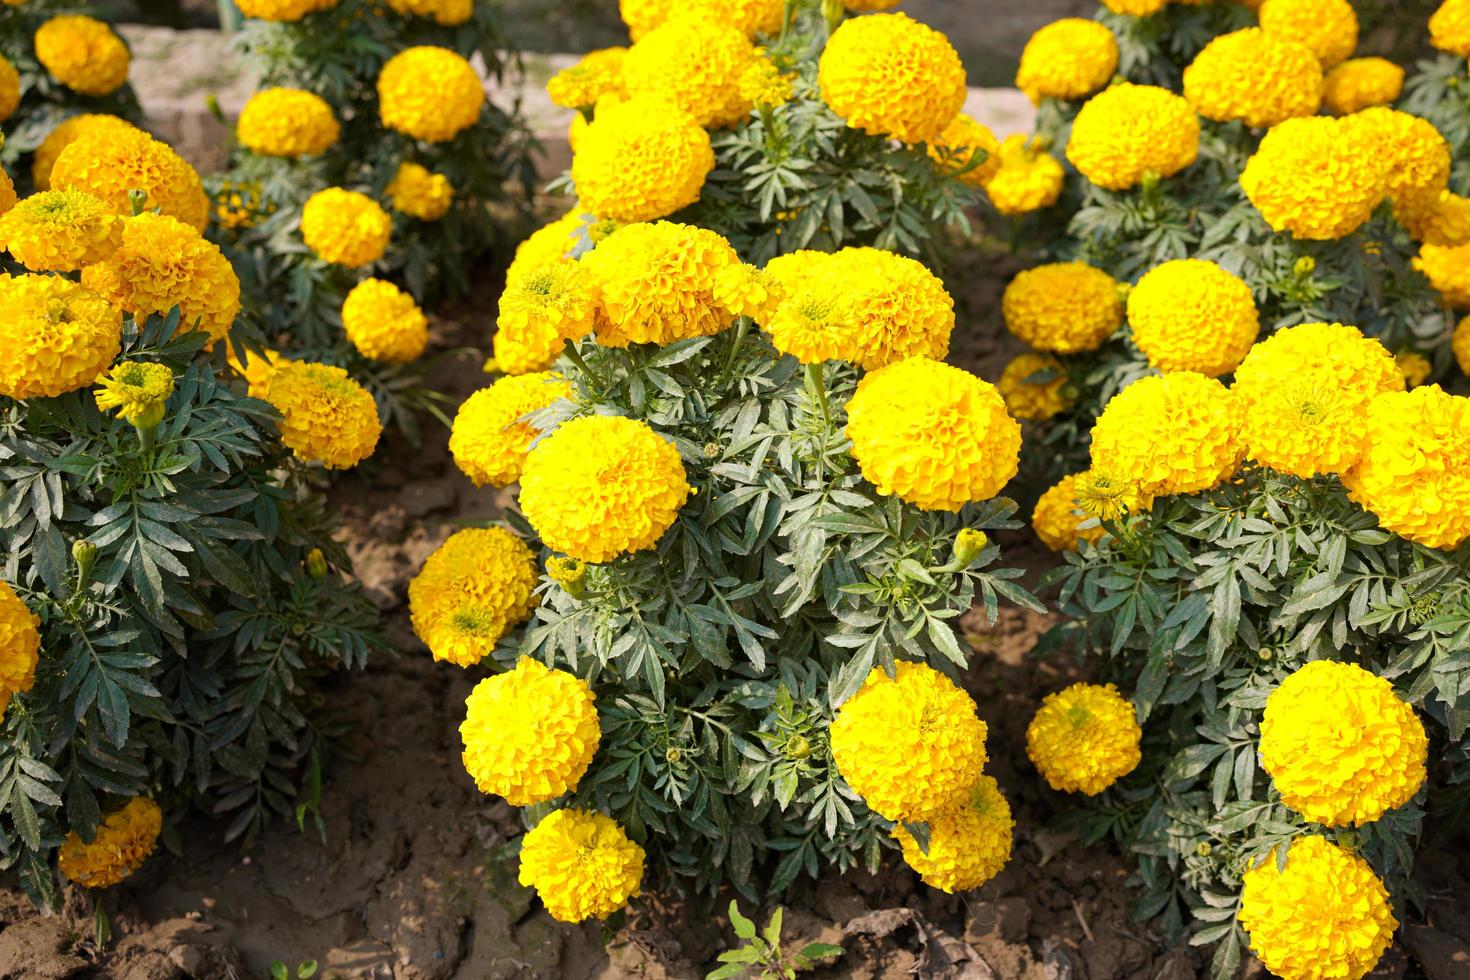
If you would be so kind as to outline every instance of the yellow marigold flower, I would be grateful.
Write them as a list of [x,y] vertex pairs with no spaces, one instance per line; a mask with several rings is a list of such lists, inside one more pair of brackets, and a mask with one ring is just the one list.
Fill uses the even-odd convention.
[[1136,187],[1147,177],[1170,177],[1196,162],[1200,132],[1198,117],[1186,100],[1162,88],[1125,83],[1116,84],[1090,99],[1077,114],[1066,150],[1067,159],[1092,183],[1109,190],[1120,191]]
[[714,298],[714,280],[719,271],[739,265],[739,258],[727,241],[716,232],[690,225],[663,221],[627,225],[612,233],[578,263],[593,282],[601,304],[596,329],[599,345],[623,348],[632,343],[669,344],[679,340],[715,334],[732,324],[735,315]]
[[1287,852],[1285,866],[1281,868],[1276,849],[1244,876],[1239,921],[1249,935],[1251,948],[1272,973],[1290,980],[1327,977],[1359,980],[1371,971],[1388,947],[1398,926],[1386,888],[1365,860],[1320,836],[1297,837]]
[[1182,371],[1160,376],[1146,377],[1132,383],[1110,401],[1095,425],[1090,455],[1094,468],[1110,473],[1128,475],[1140,493],[1151,496],[1191,493],[1208,489],[1234,474],[1245,453],[1239,434],[1239,411],[1231,392],[1217,381],[1196,373]]
[[1466,58],[1470,58],[1470,0],[1445,0],[1430,19],[1429,26],[1431,44],[1436,48]]
[[507,486],[520,478],[530,444],[541,432],[524,420],[526,416],[571,395],[571,385],[550,371],[500,378],[491,385],[470,395],[460,407],[455,416],[448,445],[455,464],[477,485]]
[[337,0],[237,0],[237,5],[244,17],[279,22],[295,22],[308,15],[330,9],[336,5]]
[[571,109],[583,109],[595,106],[600,98],[610,93],[621,96],[627,95],[622,76],[623,62],[628,52],[628,48],[619,46],[600,49],[589,52],[571,66],[557,73],[547,83],[547,92],[552,104]]
[[570,594],[579,595],[583,592],[587,568],[586,564],[576,559],[563,556],[551,556],[546,561],[545,569],[547,577],[559,585]]
[[622,76],[628,95],[664,99],[690,114],[700,126],[719,128],[732,125],[751,110],[753,103],[742,96],[740,79],[747,67],[757,60],[756,50],[745,35],[727,22],[689,11],[673,16],[636,42],[623,60]]
[[554,261],[508,279],[506,288],[500,297],[494,351],[499,369],[510,375],[545,370],[561,353],[566,341],[579,339],[592,331],[599,312],[596,282],[582,263]]
[[998,154],[998,168],[985,185],[990,202],[1000,214],[1010,216],[1026,214],[1055,204],[1063,187],[1064,171],[1060,162],[1033,141],[1020,134],[1013,134],[1002,141]]
[[91,17],[80,15],[63,15],[50,18],[36,30],[34,44],[37,59],[48,72],[65,86],[81,94],[95,97],[108,96],[126,83],[130,59],[127,47],[119,36],[106,24]]
[[768,57],[760,56],[751,61],[741,74],[738,84],[741,99],[744,103],[761,108],[770,109],[784,104],[793,99],[795,74],[782,74],[775,64]]
[[1326,109],[1339,116],[1351,114],[1375,106],[1386,106],[1398,100],[1402,91],[1405,75],[1403,68],[1379,56],[1348,59],[1334,68],[1326,75],[1323,102]]
[[1328,240],[1346,237],[1366,222],[1383,199],[1386,188],[1386,160],[1362,128],[1328,116],[1285,120],[1268,132],[1240,175],[1240,186],[1274,231],[1287,231],[1297,239]]
[[818,80],[823,101],[851,127],[876,136],[890,137],[905,143],[926,142],[939,136],[963,107],[967,93],[965,71],[953,46],[944,35],[900,13],[883,13],[846,20],[830,35],[819,63]]
[[712,287],[713,302],[737,316],[747,316],[761,323],[773,314],[784,297],[784,291],[775,278],[765,270],[741,263],[722,267],[715,274]]
[[1425,383],[1429,378],[1433,370],[1432,362],[1423,354],[1412,351],[1402,351],[1395,356],[1395,363],[1403,375],[1408,388],[1412,389]]
[[550,915],[558,921],[573,923],[593,918],[604,920],[639,895],[646,854],[613,819],[601,813],[564,809],[548,814],[523,839],[520,855],[519,884],[535,888]]
[[469,20],[473,14],[473,0],[388,0],[388,6],[396,12],[406,16],[419,16],[433,19],[436,23],[446,26],[456,26]]
[[401,51],[383,65],[377,81],[380,118],[384,126],[415,139],[436,144],[450,140],[478,121],[486,95],[476,71],[464,57],[449,49],[431,46],[415,46]]
[[1103,5],[1113,13],[1142,17],[1150,16],[1161,11],[1171,0],[1102,0]]
[[38,663],[41,638],[39,632],[40,620],[24,603],[5,580],[0,580],[0,717],[4,714],[13,696],[29,691],[33,687],[35,670]]
[[505,634],[530,616],[536,605],[534,591],[537,580],[535,557],[526,542],[504,527],[462,529],[451,535],[427,560],[408,588],[411,621],[415,633],[430,649],[435,661],[446,661],[462,667],[471,666],[490,653]]
[[1425,781],[1428,742],[1423,725],[1411,706],[1398,697],[1390,682],[1354,664],[1320,660],[1306,664],[1286,678],[1269,696],[1260,726],[1260,759],[1286,805],[1314,822],[1333,827],[1366,824],[1411,801]]
[[[978,187],[986,187],[1001,169],[1000,144],[989,128],[963,113],[959,113],[941,133],[927,144],[928,156],[948,172],[956,172],[962,182]],[[984,154],[980,159],[976,159],[976,154]]]
[[1263,465],[1304,478],[1327,473],[1342,473],[1354,464],[1366,447],[1368,406],[1380,393],[1402,391],[1405,384],[1391,354],[1376,340],[1364,337],[1357,328],[1340,324],[1310,323],[1285,328],[1252,349],[1237,371],[1233,389],[1242,420],[1241,436],[1251,457]]
[[370,359],[395,363],[406,363],[417,359],[423,352],[428,340],[427,319],[411,296],[390,282],[374,278],[368,278],[358,283],[346,296],[341,311],[342,324],[347,338],[362,355]]
[[1040,350],[1066,354],[1096,350],[1122,325],[1124,307],[1119,284],[1105,272],[1080,262],[1044,264],[1019,273],[1006,288],[1002,301],[1002,314],[1010,332],[1025,343]]
[[904,861],[919,874],[925,884],[951,894],[970,891],[980,887],[995,877],[1010,859],[1014,824],[1010,807],[994,778],[981,775],[962,805],[930,818],[928,848],[922,848],[903,824],[896,825],[890,833],[901,845]]
[[691,115],[660,97],[642,96],[602,109],[583,134],[572,162],[571,175],[584,208],[599,217],[620,222],[648,221],[660,218],[697,201],[706,178],[716,163],[708,134]]
[[[780,29],[785,0],[685,0],[677,4],[670,0],[619,0],[620,13],[629,30],[630,37],[636,42],[665,22],[676,12],[690,11],[731,24],[748,35],[775,33]],[[892,6],[898,0],[891,0],[888,5]]]
[[893,678],[881,667],[873,668],[858,691],[837,711],[829,730],[831,754],[848,786],[862,798],[871,810],[891,821],[924,821],[965,804],[981,776],[986,759],[987,724],[976,716],[976,705],[969,695],[946,676],[922,663],[898,662]]
[[132,215],[131,191],[146,193],[145,210],[157,209],[201,231],[208,224],[209,202],[197,172],[169,146],[130,126],[90,123],[62,149],[50,171],[50,188],[86,192],[104,202],[117,214]]
[[1374,107],[1344,118],[1341,125],[1358,134],[1383,162],[1385,169],[1385,192],[1396,200],[1415,200],[1438,195],[1447,188],[1451,166],[1451,150],[1449,144],[1432,123],[1404,112],[1384,107]]
[[303,207],[301,218],[301,234],[306,245],[323,261],[353,268],[365,266],[379,260],[386,250],[392,231],[392,219],[376,201],[362,193],[333,186],[312,194]]
[[248,395],[253,398],[263,398],[271,377],[276,369],[286,359],[275,350],[268,349],[260,353],[246,351],[246,359],[242,362],[233,349],[228,354],[228,365],[246,381]]
[[675,521],[691,490],[676,447],[644,422],[628,418],[596,415],[572,419],[541,440],[528,454],[521,478],[520,507],[547,547],[588,563],[603,563],[622,554],[652,548]]
[[1359,30],[1358,18],[1349,0],[1264,0],[1258,11],[1260,28],[1269,35],[1302,44],[1312,51],[1324,69],[1332,69],[1350,57],[1357,47]]
[[13,115],[19,106],[21,95],[19,73],[12,63],[0,54],[0,122],[3,122]]
[[282,442],[298,459],[321,463],[330,470],[352,468],[373,453],[382,431],[376,405],[371,395],[341,368],[324,364],[299,361],[285,361],[276,366],[261,396],[282,414],[279,426]]
[[995,387],[958,368],[924,357],[913,357],[867,373],[847,405],[847,433],[852,441],[851,452],[866,479],[883,495],[894,495],[924,510],[958,511],[967,503],[987,500],[997,495],[1017,472],[1021,428],[1007,413],[1004,401]]
[[1053,790],[1097,795],[1134,770],[1141,760],[1141,731],[1133,705],[1122,697],[1115,686],[1078,683],[1047,696],[1026,729],[1027,755]]
[[630,36],[635,42],[662,23],[669,15],[673,0],[618,0],[620,15],[628,29]]
[[1369,406],[1367,449],[1353,468],[1342,476],[1351,498],[1377,516],[1382,527],[1431,548],[1455,548],[1470,535],[1470,398],[1446,394],[1437,384],[1379,395]]
[[206,332],[215,343],[227,335],[240,308],[240,284],[232,266],[215,244],[206,240],[194,228],[165,214],[146,212],[123,220],[121,244],[104,260],[83,268],[81,283],[138,320],[179,307],[182,326]]
[[1451,308],[1461,310],[1470,309],[1470,244],[1453,247],[1424,244],[1412,265],[1427,277],[1434,288],[1440,293],[1442,301]]
[[1127,296],[1127,315],[1133,339],[1153,367],[1165,372],[1184,370],[1215,377],[1232,372],[1251,349],[1260,329],[1259,315],[1250,288],[1243,280],[1211,261],[1188,259],[1165,262],[1146,273]]
[[593,691],[584,680],[564,671],[549,669],[538,661],[521,656],[514,669],[480,681],[466,700],[467,717],[460,727],[465,767],[483,793],[503,796],[512,806],[529,806],[548,801],[575,790],[596,752],[601,736]]
[[1470,375],[1470,315],[1459,321],[1453,333],[1451,342],[1452,350],[1458,366],[1463,373]]
[[1077,481],[1080,474],[1072,474],[1062,478],[1039,497],[1033,511],[1031,525],[1038,538],[1052,551],[1075,551],[1081,539],[1096,543],[1102,536],[1104,529],[1099,525],[1083,528],[1079,525],[1090,521],[1091,516],[1082,512],[1077,502]]
[[166,365],[156,363],[122,360],[97,380],[98,389],[94,396],[98,409],[104,411],[117,409],[119,417],[140,428],[149,428],[162,422],[166,402],[173,392],[175,384],[174,372]]
[[1248,28],[1214,38],[1196,57],[1183,73],[1183,95],[1202,117],[1221,122],[1239,120],[1253,128],[1274,126],[1287,119],[1315,115],[1321,103],[1325,84],[1321,63],[1307,46],[1272,35],[1258,28]]
[[92,384],[119,353],[121,341],[121,314],[97,294],[60,276],[40,275],[0,276],[0,349],[6,353],[0,360],[0,395],[19,400],[60,395]]
[[0,244],[28,269],[35,271],[73,271],[108,258],[122,241],[123,223],[104,203],[86,193],[74,191],[45,191],[26,198],[0,218]]
[[1064,18],[1042,27],[1032,35],[1023,50],[1015,83],[1035,105],[1048,98],[1074,100],[1083,98],[1106,86],[1116,71],[1119,59],[1119,50],[1116,38],[1106,26],[1095,21],[1076,18]]
[[592,217],[579,206],[575,206],[565,214],[534,232],[517,245],[511,262],[506,274],[507,281],[521,277],[526,273],[546,264],[565,260],[586,234]]
[[453,200],[453,188],[446,175],[431,172],[420,164],[406,161],[400,164],[394,178],[386,188],[394,209],[422,221],[436,221],[446,214]]
[[[1017,419],[1030,420],[1047,420],[1072,406],[1074,400],[1070,393],[1068,376],[1060,361],[1049,355],[1026,352],[1014,357],[1004,369],[997,385],[1010,414]],[[1044,373],[1050,375],[1049,380],[1027,380]]]
[[1148,510],[1152,504],[1152,496],[1142,492],[1137,484],[1094,467],[1076,475],[1073,486],[1077,507],[1086,515],[1102,521],[1117,521],[1132,513]]
[[134,797],[121,808],[106,815],[97,828],[96,835],[91,843],[84,842],[75,831],[68,834],[58,851],[58,867],[68,879],[86,888],[105,888],[119,883],[139,869],[153,852],[162,828],[162,812],[154,801],[145,797]]
[[50,190],[51,172],[62,151],[72,142],[88,133],[100,130],[117,130],[139,132],[133,125],[116,116],[104,114],[80,114],[67,118],[52,129],[34,153],[32,167],[33,181],[38,191]]
[[1414,195],[1394,202],[1395,217],[1416,241],[1438,246],[1453,247],[1470,244],[1470,199],[1453,193],[1446,189],[1437,194]]
[[340,135],[340,126],[330,105],[319,96],[311,92],[292,88],[274,87],[260,90],[251,96],[241,111],[236,126],[236,136],[241,145],[258,154],[283,157],[296,157],[323,153],[337,142]]

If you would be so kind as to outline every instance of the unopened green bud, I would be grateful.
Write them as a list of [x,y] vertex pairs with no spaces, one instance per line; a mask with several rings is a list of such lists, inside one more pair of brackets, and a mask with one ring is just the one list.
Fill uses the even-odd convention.
[[962,568],[967,567],[973,563],[989,544],[988,536],[984,532],[974,529],[964,528],[956,536],[953,547],[955,564]]
[[1264,663],[1272,661],[1275,655],[1274,651],[1268,647],[1262,647],[1257,653],[1258,660]]
[[313,579],[320,580],[324,579],[328,571],[328,564],[321,548],[313,548],[308,554],[305,561],[306,570]]
[[131,215],[136,216],[142,214],[147,208],[149,195],[145,190],[133,189],[128,192],[128,198]]
[[1196,845],[1195,851],[1196,855],[1202,858],[1209,857],[1212,852],[1212,846],[1207,842],[1202,842]]
[[812,751],[810,742],[805,736],[795,735],[787,740],[783,748],[783,752],[788,759],[799,760],[808,758]]
[[834,29],[842,20],[845,14],[845,6],[842,0],[822,0],[822,13],[827,22],[830,29]]
[[703,455],[708,460],[716,460],[721,454],[721,448],[717,443],[711,442],[703,445]]
[[78,572],[77,579],[77,587],[79,591],[84,590],[89,580],[98,550],[96,545],[86,540],[79,539],[72,543],[71,552],[72,556],[77,565]]
[[682,759],[682,753],[681,749],[675,746],[671,746],[666,750],[665,755],[666,762],[672,765],[678,764]]

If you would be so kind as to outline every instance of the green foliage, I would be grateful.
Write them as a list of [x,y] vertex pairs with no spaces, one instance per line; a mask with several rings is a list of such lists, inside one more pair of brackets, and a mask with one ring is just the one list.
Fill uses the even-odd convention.
[[283,961],[273,961],[270,966],[269,973],[271,980],[310,980],[317,975],[319,966],[316,960],[309,959],[299,963],[294,971]]
[[272,814],[289,817],[303,791],[299,772],[317,764],[343,726],[317,692],[316,680],[339,668],[362,667],[370,650],[381,647],[373,606],[337,574],[309,575],[302,566],[310,550],[320,548],[336,567],[349,567],[310,474],[277,441],[271,407],[233,392],[201,332],[180,332],[177,311],[124,334],[124,357],[169,365],[178,381],[167,415],[150,438],[96,407],[90,389],[20,403],[0,400],[0,574],[41,618],[42,652],[34,689],[15,698],[0,729],[0,865],[17,870],[25,888],[42,906],[54,905],[56,884],[49,857],[69,831],[90,839],[104,813],[124,798],[147,794],[172,811],[191,805],[229,819],[226,838],[250,840]]
[[820,962],[840,956],[843,951],[840,946],[822,943],[810,943],[794,954],[786,954],[781,947],[783,910],[779,907],[774,910],[765,929],[758,932],[756,924],[741,913],[736,902],[732,900],[728,911],[732,926],[742,944],[737,948],[721,953],[718,959],[723,965],[707,974],[706,980],[723,980],[740,977],[757,978],[761,980],[794,980],[798,973],[815,968]]

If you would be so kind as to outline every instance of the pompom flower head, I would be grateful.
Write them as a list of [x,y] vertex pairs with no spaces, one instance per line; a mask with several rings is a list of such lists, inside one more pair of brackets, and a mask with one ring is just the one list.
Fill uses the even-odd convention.
[[171,148],[129,125],[93,124],[63,148],[49,173],[50,188],[85,192],[102,201],[118,215],[133,215],[133,192],[146,194],[143,210],[156,209],[202,232],[208,223],[209,201],[196,171]]
[[1038,538],[1052,551],[1075,551],[1082,539],[1094,543],[1101,539],[1104,529],[1095,523],[1085,529],[1079,526],[1090,521],[1090,515],[1083,513],[1077,502],[1077,482],[1080,474],[1069,474],[1040,495],[1034,508],[1031,525]]
[[349,469],[372,454],[382,431],[376,405],[371,395],[340,367],[312,362],[288,361],[277,365],[261,396],[281,413],[279,428],[283,444],[299,459],[321,463],[329,469]]
[[1051,787],[1056,790],[1096,795],[1132,771],[1141,760],[1140,744],[1142,735],[1133,705],[1124,699],[1113,685],[1102,686],[1079,683],[1047,696],[1028,727],[1026,737],[1028,756]]
[[1429,20],[1430,41],[1435,48],[1466,58],[1470,58],[1470,0],[1445,0]]
[[336,5],[337,0],[238,0],[237,5],[245,17],[278,22],[296,22],[311,14],[330,9]]
[[1306,836],[1295,839],[1285,857],[1284,868],[1276,850],[1244,875],[1238,920],[1249,935],[1251,948],[1271,972],[1284,978],[1335,978],[1358,980],[1368,974],[1391,944],[1397,926],[1387,889],[1365,860],[1320,836]]
[[318,95],[299,89],[276,87],[259,90],[249,99],[241,111],[236,127],[236,135],[241,145],[258,154],[283,157],[295,157],[320,154],[336,143],[340,133],[340,126],[330,105]]
[[1119,284],[1104,271],[1079,262],[1044,264],[1019,273],[1006,288],[1002,300],[1002,315],[1010,332],[1025,343],[1040,350],[1066,354],[1096,350],[1122,325],[1124,307]]
[[564,809],[547,814],[525,837],[521,846],[518,882],[523,886],[535,888],[549,914],[558,921],[571,923],[607,918],[639,894],[646,854],[613,819],[601,813]]
[[1059,198],[1064,182],[1064,171],[1061,163],[1037,142],[1019,134],[1012,134],[1002,141],[998,154],[998,168],[984,185],[989,201],[1000,214],[1010,216],[1024,214],[1052,206]]
[[0,717],[4,714],[13,696],[30,690],[34,683],[35,670],[38,664],[41,639],[39,632],[40,620],[16,594],[9,584],[0,579]]
[[1076,117],[1065,154],[1081,174],[1097,186],[1118,192],[1138,186],[1146,177],[1167,178],[1192,165],[1198,156],[1200,129],[1198,117],[1187,101],[1164,88],[1122,82],[1100,93],[1086,103]]
[[1151,365],[1163,372],[1189,370],[1214,378],[1234,371],[1251,348],[1260,330],[1259,316],[1250,287],[1243,280],[1211,261],[1188,259],[1165,262],[1147,272],[1128,295],[1127,314],[1132,337]]
[[427,319],[411,296],[392,283],[374,278],[369,278],[357,283],[345,298],[341,312],[344,331],[348,339],[363,357],[393,363],[404,363],[416,360],[423,352],[428,341]]
[[623,63],[628,52],[626,47],[617,46],[590,51],[572,65],[560,71],[547,82],[547,93],[553,104],[570,109],[584,109],[594,107],[603,95],[613,94],[625,97],[626,91],[622,77]]
[[967,503],[987,500],[997,495],[1017,472],[1022,433],[995,387],[962,370],[929,358],[915,357],[886,366],[865,376],[847,405],[847,433],[852,442],[852,454],[865,476],[883,496],[893,494],[924,510],[958,511]]
[[642,421],[627,418],[593,415],[568,421],[537,443],[528,454],[521,478],[520,508],[547,547],[589,563],[603,563],[622,554],[652,548],[674,522],[691,491],[676,447]]
[[450,140],[478,121],[485,99],[485,93],[478,75],[466,59],[450,49],[432,46],[415,46],[401,51],[384,64],[377,81],[380,119],[385,127],[415,139],[436,144]]
[[1436,198],[1447,189],[1451,168],[1452,154],[1450,144],[1431,122],[1408,113],[1385,107],[1372,107],[1342,119],[1339,123],[1380,159],[1384,174],[1384,192],[1397,202],[1410,203]]
[[416,635],[428,646],[435,660],[466,667],[477,663],[490,653],[508,631],[526,620],[535,606],[535,558],[526,542],[506,528],[468,528],[455,532],[426,561],[421,571],[410,583],[408,591],[411,621]]
[[106,204],[89,194],[77,191],[44,191],[23,200],[0,218],[0,242],[15,258],[32,271],[73,271],[108,258],[122,242],[123,222]]
[[1218,122],[1241,121],[1252,128],[1269,127],[1291,118],[1313,115],[1320,107],[1325,83],[1321,64],[1308,46],[1269,34],[1258,28],[1248,28],[1214,38],[1196,57],[1183,73],[1183,95],[1201,116]]
[[437,221],[447,213],[453,201],[453,188],[448,178],[443,174],[431,172],[421,164],[406,161],[401,163],[393,179],[387,187],[387,193],[395,210],[422,221]]
[[1238,410],[1231,392],[1216,380],[1191,372],[1176,372],[1161,376],[1146,377],[1132,383],[1109,402],[1094,427],[1091,456],[1094,468],[1104,472],[1127,475],[1141,493],[1150,496],[1190,493],[1211,488],[1235,473],[1245,452],[1239,436]]
[[68,834],[58,851],[58,867],[68,879],[86,888],[105,888],[121,882],[139,869],[153,852],[162,828],[162,812],[154,801],[145,797],[135,797],[121,808],[106,815],[98,826],[93,841],[85,843],[75,831]]
[[95,400],[100,411],[117,410],[118,416],[140,428],[149,428],[162,422],[166,403],[175,388],[175,378],[172,370],[165,364],[134,361],[123,361],[113,366],[107,374],[99,378]]
[[313,193],[303,206],[301,220],[301,231],[304,242],[323,261],[354,268],[370,264],[382,257],[391,236],[392,219],[375,200],[359,192],[333,187]]
[[986,759],[987,725],[977,717],[972,698],[941,673],[922,663],[898,662],[892,678],[881,666],[872,669],[859,691],[840,707],[830,726],[831,753],[843,778],[874,812],[891,821],[924,821],[965,804],[980,778]]
[[570,395],[571,389],[567,382],[549,371],[501,378],[488,387],[474,393],[460,406],[452,425],[449,448],[456,465],[477,485],[507,486],[520,478],[530,444],[540,433],[524,417]]
[[1319,60],[1324,69],[1331,69],[1349,58],[1357,47],[1359,30],[1358,18],[1349,0],[1264,0],[1258,11],[1260,27],[1268,35],[1294,41],[1307,47]]
[[1470,243],[1458,246],[1423,245],[1413,263],[1414,268],[1424,274],[1446,305],[1457,310],[1470,310]]
[[65,86],[83,95],[98,97],[109,95],[126,83],[130,59],[128,49],[119,36],[105,23],[85,15],[62,15],[50,18],[36,30],[34,45],[37,59],[47,71]]
[[59,276],[41,275],[0,276],[0,351],[0,395],[19,400],[60,395],[92,384],[120,352],[122,324],[121,313],[93,291]]
[[1345,61],[1334,68],[1326,75],[1323,102],[1325,107],[1336,115],[1348,115],[1370,107],[1389,105],[1397,100],[1402,92],[1405,76],[1403,68],[1386,59],[1378,57],[1365,57]]
[[1386,189],[1386,166],[1373,141],[1359,128],[1328,116],[1285,120],[1268,132],[1240,175],[1240,186],[1273,230],[1289,232],[1295,239],[1332,240],[1351,234],[1366,222],[1383,199]]
[[643,96],[602,109],[580,137],[570,173],[584,208],[602,218],[622,222],[648,221],[665,216],[697,201],[707,176],[716,163],[708,134],[690,114],[661,97]]
[[939,135],[928,143],[927,155],[948,172],[955,173],[962,182],[983,188],[991,182],[1001,167],[1000,143],[988,127],[964,113],[959,113]]
[[12,116],[19,106],[21,97],[19,74],[13,63],[0,54],[0,124]]
[[693,11],[678,13],[636,41],[622,62],[622,79],[628,95],[664,98],[691,115],[699,125],[718,128],[732,125],[751,110],[753,102],[742,95],[740,81],[742,74],[757,58],[756,50],[744,33],[723,18],[718,19]]
[[508,277],[506,288],[499,300],[496,335],[493,342],[496,368],[510,375],[546,370],[562,351],[566,341],[580,339],[593,329],[599,310],[595,283],[583,264],[555,260]]
[[1412,800],[1426,779],[1427,739],[1422,722],[1386,680],[1354,664],[1320,660],[1306,664],[1286,678],[1269,696],[1260,726],[1260,759],[1286,804],[1311,821],[1333,827],[1369,823]]
[[38,191],[50,190],[51,172],[62,151],[75,140],[95,132],[110,130],[140,132],[135,126],[116,116],[97,113],[85,113],[68,117],[56,125],[36,149],[32,160],[32,179]]
[[584,680],[564,671],[550,669],[535,660],[522,656],[512,670],[479,681],[467,699],[467,717],[460,727],[464,765],[482,792],[502,796],[513,806],[527,806],[548,801],[575,790],[595,754],[601,736],[593,691]]
[[929,819],[928,848],[922,848],[903,824],[896,825],[890,833],[900,844],[905,862],[930,886],[951,894],[969,891],[980,887],[995,877],[1010,859],[1014,824],[1009,805],[993,777],[981,775],[963,803]]
[[906,143],[921,143],[937,137],[962,109],[967,93],[965,73],[956,50],[942,34],[900,13],[875,15],[845,20],[829,38],[819,63],[818,80],[823,101],[851,127],[878,136],[890,137]]
[[1014,357],[1006,366],[997,384],[1009,412],[1015,418],[1025,420],[1046,420],[1069,408],[1074,400],[1069,391],[1069,379],[1060,362],[1053,356],[1027,352]]
[[1064,18],[1044,26],[1033,34],[1022,51],[1015,83],[1036,104],[1047,98],[1074,100],[1088,96],[1107,85],[1117,68],[1119,59],[1118,43],[1111,30],[1098,22],[1079,18]]

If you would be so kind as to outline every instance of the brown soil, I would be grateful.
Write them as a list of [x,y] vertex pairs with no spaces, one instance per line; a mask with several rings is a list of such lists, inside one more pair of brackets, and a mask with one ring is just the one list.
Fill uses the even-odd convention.
[[[429,552],[460,523],[493,516],[504,499],[472,487],[449,463],[443,431],[431,431],[420,450],[390,438],[371,473],[345,478],[336,489],[358,575],[381,607],[398,656],[378,658],[362,676],[341,679],[328,694],[357,725],[325,788],[326,841],[280,824],[247,853],[219,844],[222,827],[197,817],[178,828],[184,854],[158,856],[124,885],[106,894],[115,940],[104,952],[93,944],[90,898],[74,888],[61,915],[39,918],[16,891],[0,889],[0,979],[115,977],[122,980],[229,979],[267,976],[272,961],[319,960],[323,977],[425,980],[544,977],[700,978],[733,937],[724,920],[647,896],[617,931],[557,925],[517,883],[507,846],[522,829],[515,810],[480,795],[459,764],[457,728],[472,674],[432,662],[411,634],[404,605],[405,584]],[[1203,958],[1187,946],[1171,948],[1130,920],[1126,865],[1111,848],[1084,848],[1046,829],[1060,802],[1043,788],[1024,757],[1024,728],[1041,695],[1074,679],[1070,665],[1027,657],[1051,617],[1007,609],[993,626],[973,615],[961,624],[976,653],[967,680],[990,730],[991,769],[1012,802],[1017,820],[1015,852],[1007,869],[977,894],[954,898],[927,888],[895,860],[880,875],[852,874],[785,896],[789,948],[811,941],[838,942],[846,953],[813,976],[965,978],[979,980],[1181,980],[1204,975]],[[1422,972],[1397,950],[1377,975],[1462,980],[1470,976],[1470,923],[1465,872],[1448,857],[1432,861],[1430,923],[1409,927],[1401,944],[1422,964]],[[1004,272],[984,259],[964,279],[957,358],[993,379],[1010,351],[976,325],[999,323],[993,307]],[[439,346],[485,346],[494,293],[488,290],[457,319],[435,323]],[[435,384],[458,399],[484,382],[476,355],[445,358],[435,369]],[[1052,561],[1018,536],[1008,558],[1036,570]]]

